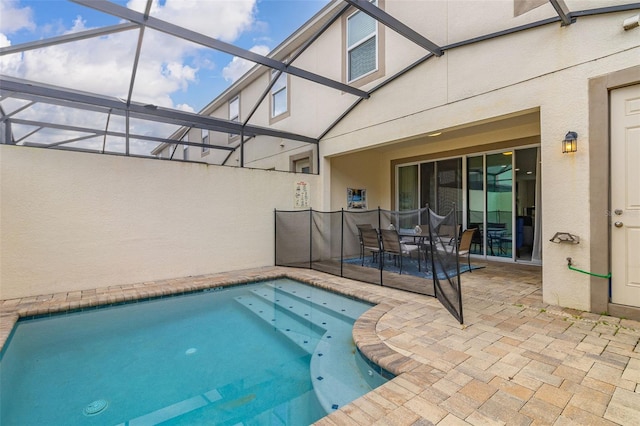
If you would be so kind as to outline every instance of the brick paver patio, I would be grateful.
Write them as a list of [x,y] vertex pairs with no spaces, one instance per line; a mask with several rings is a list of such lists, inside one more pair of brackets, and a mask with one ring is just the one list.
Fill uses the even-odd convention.
[[535,267],[490,263],[483,269],[462,276],[465,324],[461,325],[433,298],[340,278],[309,270],[274,267],[89,290],[2,301],[0,307],[0,343],[4,344],[19,316],[28,316],[184,292],[241,282],[286,276],[378,304],[363,315],[354,326],[354,340],[364,354],[383,368],[396,374],[396,378],[318,421],[318,425],[521,425],[640,425],[640,322],[549,306],[541,302],[540,269]]

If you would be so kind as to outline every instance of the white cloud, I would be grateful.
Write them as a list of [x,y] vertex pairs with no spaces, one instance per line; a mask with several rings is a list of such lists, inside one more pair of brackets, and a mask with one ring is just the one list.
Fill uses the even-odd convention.
[[[238,57],[234,57],[232,61],[222,70],[222,74],[226,81],[233,82],[239,78],[252,68],[256,64],[252,62]],[[270,47],[263,45],[258,45],[251,48],[250,51],[265,56],[270,52]]]
[[0,20],[0,33],[5,34],[10,34],[23,29],[33,31],[36,26],[32,19],[33,13],[32,9],[29,7],[20,7],[18,0],[2,0],[0,3],[0,16],[2,17]]
[[177,106],[176,104],[176,109],[182,111],[186,112],[195,113],[196,111],[190,105],[186,104],[178,104]]
[[[0,71],[13,76],[85,91],[123,98],[127,97],[130,84],[138,34],[137,29],[126,32],[48,47],[19,54],[6,55],[0,59]],[[187,90],[189,84],[197,81],[199,68],[188,63],[199,63],[210,69],[216,67],[209,59],[202,61],[197,60],[199,52],[206,48],[152,30],[146,29],[135,81],[133,100],[174,108],[171,93]],[[227,41],[232,41],[253,25],[256,0],[236,1],[210,0],[206,1],[186,0],[167,0],[162,4],[154,0],[151,15],[157,18]],[[1,3],[3,15],[1,22],[9,21],[6,16],[16,16],[11,29],[27,28],[34,29],[31,9],[19,7],[18,1],[4,0]],[[63,33],[72,33],[93,28],[82,16],[77,16]],[[141,12],[144,8],[147,0],[131,0],[127,6]],[[0,44],[9,45],[11,38],[0,35]]]
[[[255,14],[256,0],[209,0],[205,1],[199,0],[168,0],[161,6],[158,1],[154,0],[151,10],[151,16],[198,32],[228,42],[235,40],[242,32],[252,27],[255,20]],[[128,8],[143,12],[147,2],[146,0],[131,0],[128,4]]]
[[[128,95],[139,30],[133,30],[99,37],[42,48],[4,56],[0,58],[0,72],[12,76],[89,92],[126,99]],[[147,28],[144,34],[144,39],[136,76],[132,100],[187,111],[194,111],[193,107],[184,103],[176,106],[171,97],[173,93],[187,90],[190,84],[198,81],[198,74],[201,66],[206,69],[220,69],[208,57],[200,60],[200,54],[209,53],[209,49]],[[209,0],[205,1],[189,0],[167,0],[161,4],[158,0],[153,1],[151,16],[231,43],[245,31],[251,29],[255,21],[256,5],[257,0]],[[11,45],[11,33],[25,28],[31,31],[56,28],[58,32],[53,35],[83,31],[92,28],[91,22],[79,15],[71,22],[63,22],[63,29],[58,19],[43,24],[40,28],[36,28],[33,19],[33,10],[27,7],[20,7],[19,2],[12,0],[2,0],[0,4],[1,20],[0,46]],[[234,59],[227,69],[228,76],[244,72],[245,66]],[[51,118],[42,121],[60,120],[65,123],[64,114],[56,114],[50,108],[40,110]],[[127,7],[143,12],[147,0],[131,0]],[[270,50],[265,46],[258,46],[256,52],[264,54]],[[103,127],[104,123],[96,121],[97,128]]]

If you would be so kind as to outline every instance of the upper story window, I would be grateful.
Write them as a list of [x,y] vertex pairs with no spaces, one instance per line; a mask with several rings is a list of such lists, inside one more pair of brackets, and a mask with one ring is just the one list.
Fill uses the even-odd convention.
[[[232,121],[238,122],[240,121],[239,108],[239,96],[235,97],[229,101],[229,120]],[[230,133],[228,138],[232,139],[240,135],[237,134],[231,133]]]
[[[287,74],[281,73],[279,77],[273,86],[271,90],[271,117],[273,118],[283,114],[288,111],[288,101]],[[274,79],[278,72],[277,70],[272,70],[271,75]]]
[[[189,145],[183,145],[183,158],[184,160],[188,160],[189,154]],[[188,131],[180,140],[184,142],[188,142]]]
[[208,147],[209,141],[209,131],[206,129],[201,129],[201,136],[202,144],[204,144],[202,147],[202,154],[208,154],[209,150],[209,145]]
[[[378,29],[377,21],[363,12],[358,11],[347,17],[347,78],[349,82],[376,71],[378,67]],[[377,5],[377,0],[372,1]]]

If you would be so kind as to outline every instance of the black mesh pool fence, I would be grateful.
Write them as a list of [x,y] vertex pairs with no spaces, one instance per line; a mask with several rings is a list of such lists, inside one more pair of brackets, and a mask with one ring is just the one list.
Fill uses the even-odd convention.
[[[457,243],[459,236],[455,214],[437,216],[427,208],[408,211],[368,210],[323,212],[314,210],[275,211],[275,265],[311,269],[360,281],[437,297],[449,309],[455,317],[462,322],[462,309],[460,293],[459,268],[457,264]],[[445,233],[449,233],[448,240],[451,244],[447,248],[450,252],[438,252],[442,245],[434,242],[446,239]],[[380,237],[384,230],[386,245]],[[450,227],[450,220],[454,222],[453,231]],[[451,251],[455,245],[455,253]]]

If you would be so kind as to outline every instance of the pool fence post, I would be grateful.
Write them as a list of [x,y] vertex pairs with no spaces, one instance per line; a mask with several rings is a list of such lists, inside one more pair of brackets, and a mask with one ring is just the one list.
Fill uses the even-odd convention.
[[313,269],[312,264],[312,257],[313,235],[313,212],[311,206],[309,209],[309,269]]
[[[379,265],[379,275],[380,285],[384,287],[383,280],[383,273],[382,268],[384,252],[381,250],[379,253],[378,259]],[[381,209],[379,205],[378,207],[378,227],[379,233],[378,238],[382,237],[381,236]]]
[[340,238],[341,243],[341,247],[340,266],[340,276],[343,277],[343,268],[344,240],[344,219],[345,221],[344,214],[344,208],[341,208],[341,240]]

